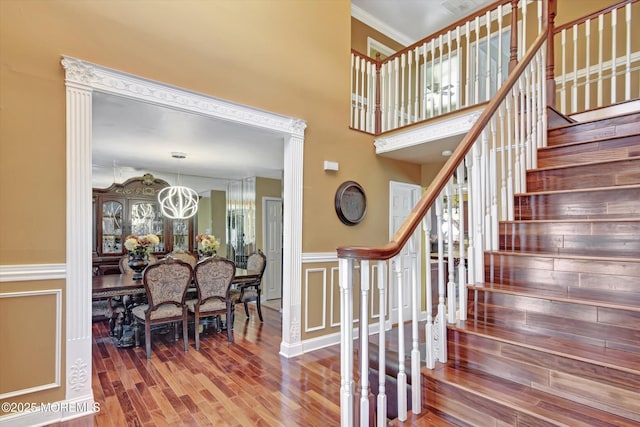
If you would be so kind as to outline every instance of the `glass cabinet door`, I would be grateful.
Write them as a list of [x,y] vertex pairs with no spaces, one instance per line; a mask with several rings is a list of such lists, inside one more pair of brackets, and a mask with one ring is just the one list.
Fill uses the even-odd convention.
[[178,250],[189,251],[189,219],[184,219],[180,220],[176,218],[173,222],[173,250]]
[[106,201],[102,203],[102,254],[117,254],[122,253],[122,245],[123,241],[122,230],[122,222],[123,206],[121,202],[115,201]]
[[160,240],[159,244],[152,248],[152,252],[163,252],[165,249],[165,235],[164,218],[158,204],[154,202],[144,201],[131,201],[129,205],[130,209],[129,214],[129,219],[131,230],[131,234],[142,236],[149,234],[154,234],[158,236]]

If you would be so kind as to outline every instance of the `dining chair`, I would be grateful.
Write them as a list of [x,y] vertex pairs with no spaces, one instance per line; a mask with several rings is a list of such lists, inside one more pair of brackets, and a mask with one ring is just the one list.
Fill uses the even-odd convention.
[[226,314],[227,333],[229,343],[233,342],[233,337],[232,333],[233,325],[233,316],[234,304],[230,297],[230,288],[235,276],[236,267],[233,261],[215,255],[206,258],[197,263],[194,270],[194,276],[197,293],[197,298],[189,300],[185,303],[189,312],[193,314],[194,318],[195,340],[195,346],[198,351],[200,347],[200,334],[199,327],[201,318],[206,317],[218,316],[222,314]]
[[149,303],[136,306],[131,310],[134,321],[134,333],[136,347],[140,342],[140,324],[144,323],[145,331],[145,339],[147,360],[151,358],[151,326],[172,323],[177,341],[177,331],[176,326],[178,322],[182,322],[183,330],[184,352],[188,351],[187,316],[187,309],[185,303],[187,291],[192,281],[193,269],[189,264],[180,260],[167,257],[146,268],[143,275],[143,282]]
[[[123,296],[121,297],[112,297],[107,300],[106,316],[109,320],[110,335],[120,339],[121,337],[123,324],[129,323],[131,319],[125,318],[128,313],[130,313],[132,307],[137,304],[146,303],[146,297],[137,298],[133,298],[129,296]],[[118,265],[121,274],[133,275],[134,271],[128,266],[128,255],[123,255],[120,259]],[[148,260],[150,265],[157,263],[158,261],[157,257],[150,253]]]
[[263,275],[266,268],[266,257],[262,251],[258,250],[257,252],[250,254],[247,260],[247,270],[258,272],[258,276],[256,278],[249,281],[239,283],[236,288],[239,292],[239,296],[236,300],[236,303],[243,303],[247,318],[249,318],[248,302],[255,301],[259,318],[261,322],[263,322],[263,318],[261,310],[261,284]]
[[198,261],[198,256],[197,256],[192,253],[188,251],[182,250],[175,250],[173,251],[166,256],[168,256],[175,259],[179,259],[190,264],[193,269]]

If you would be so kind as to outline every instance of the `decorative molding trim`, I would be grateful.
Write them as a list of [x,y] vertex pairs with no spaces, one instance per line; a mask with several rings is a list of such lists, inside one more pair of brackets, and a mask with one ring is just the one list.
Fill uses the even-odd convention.
[[31,281],[66,279],[66,264],[28,264],[26,265],[0,265],[0,282],[8,282]]
[[55,314],[55,344],[54,367],[54,382],[24,389],[11,391],[6,393],[0,394],[0,400],[36,392],[59,387],[61,386],[60,378],[61,364],[61,345],[62,333],[61,329],[62,323],[62,289],[51,289],[44,290],[17,292],[0,293],[0,298],[21,298],[46,295],[54,295],[56,307]]
[[337,252],[321,252],[319,253],[302,253],[302,263],[311,263],[332,262],[338,262]]
[[404,46],[408,46],[417,41],[391,27],[377,18],[352,3],[351,8],[351,16],[356,19],[364,23],[370,27],[393,39]]
[[259,127],[303,137],[307,122],[295,118],[283,116],[202,94],[132,75],[66,56],[63,56],[62,64],[67,73],[66,82],[90,86],[94,90],[123,96],[152,103],[175,108],[254,127]]
[[[332,327],[340,327],[340,316],[337,321],[333,321],[335,314],[335,306],[333,303],[336,297],[336,293],[339,297],[340,292],[339,277],[339,267],[338,266],[330,268],[330,301],[331,301],[329,317],[330,325]],[[334,280],[335,277],[339,280]],[[338,273],[336,276],[336,270]]]
[[[327,293],[327,268],[309,268],[305,270],[305,294],[307,297],[305,300],[305,332],[311,332],[325,329],[327,324],[326,319]],[[309,277],[310,273],[322,273],[322,307],[321,311],[322,315],[322,321],[319,326],[309,327],[309,304],[310,300],[309,295]]]
[[467,132],[479,117],[484,108],[484,105],[478,109],[447,119],[428,123],[404,132],[398,133],[387,137],[375,139],[374,144],[376,148],[376,154],[381,154],[426,143],[435,141],[457,135],[461,135]]

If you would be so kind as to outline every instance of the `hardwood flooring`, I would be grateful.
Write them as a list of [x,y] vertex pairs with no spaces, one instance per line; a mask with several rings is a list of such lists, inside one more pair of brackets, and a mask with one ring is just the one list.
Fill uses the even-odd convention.
[[[340,426],[340,347],[336,345],[289,359],[278,355],[281,338],[281,314],[276,310],[263,305],[264,323],[260,323],[254,305],[250,305],[250,319],[246,318],[242,306],[237,308],[233,344],[228,344],[226,333],[205,332],[201,337],[201,350],[196,352],[190,329],[189,352],[183,353],[181,340],[173,342],[173,332],[152,335],[152,360],[146,360],[144,347],[124,349],[115,347],[109,335],[107,322],[93,322],[93,357],[92,375],[94,398],[100,405],[99,413],[51,425],[57,427],[120,426],[287,426]],[[409,413],[407,422],[389,421],[389,426],[455,426],[455,424],[423,409],[423,413],[418,415]]]
[[94,398],[101,408],[98,413],[54,425],[60,427],[109,426],[335,426],[340,424],[339,390],[340,386],[340,364],[339,345],[290,359],[280,356],[281,319],[278,310],[263,309],[264,323],[260,323],[254,306],[250,306],[250,320],[240,306],[236,313],[233,344],[228,344],[226,333],[204,332],[200,351],[196,351],[191,336],[189,351],[183,353],[181,340],[173,343],[173,333],[152,336],[152,360],[146,360],[144,348],[117,349],[109,336],[107,322],[94,322],[93,327],[93,357],[92,375]]

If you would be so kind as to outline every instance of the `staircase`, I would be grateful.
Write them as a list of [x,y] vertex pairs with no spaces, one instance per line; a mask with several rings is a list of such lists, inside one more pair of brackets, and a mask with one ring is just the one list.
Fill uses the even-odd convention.
[[639,112],[587,122],[562,124],[548,130],[548,146],[538,150],[538,168],[527,172],[527,193],[515,195],[515,220],[499,223],[499,250],[485,252],[485,283],[468,286],[468,319],[448,327],[448,362],[432,370],[422,369],[423,407],[456,425],[491,426],[515,425],[540,426],[640,426],[640,116]]

